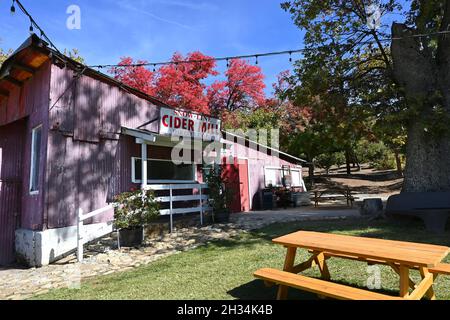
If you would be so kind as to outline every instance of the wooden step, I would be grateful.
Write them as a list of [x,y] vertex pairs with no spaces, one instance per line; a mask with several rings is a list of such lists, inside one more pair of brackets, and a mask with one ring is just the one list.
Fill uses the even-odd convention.
[[254,273],[254,277],[270,282],[275,282],[276,284],[283,285],[310,292],[337,299],[346,300],[403,300],[402,298],[390,296],[361,289],[351,287],[344,285],[309,277],[270,268],[263,268]]
[[441,274],[450,275],[450,264],[443,263],[439,263],[434,267],[429,269],[430,272],[436,274]]

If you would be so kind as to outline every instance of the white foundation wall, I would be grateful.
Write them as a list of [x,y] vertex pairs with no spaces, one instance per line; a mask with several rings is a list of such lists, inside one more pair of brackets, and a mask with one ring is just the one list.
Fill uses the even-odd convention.
[[[17,259],[22,262],[32,267],[38,267],[46,265],[58,260],[77,248],[77,226],[54,229],[50,229],[43,231],[35,231],[24,229],[17,229],[15,235],[15,248]],[[87,225],[83,226],[83,242],[88,242],[113,232],[112,222]]]

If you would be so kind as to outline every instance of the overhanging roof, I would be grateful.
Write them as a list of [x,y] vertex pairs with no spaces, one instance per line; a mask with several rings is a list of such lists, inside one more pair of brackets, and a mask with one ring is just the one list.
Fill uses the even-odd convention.
[[232,133],[224,130],[222,130],[223,133],[245,141],[258,146],[272,151],[279,154],[281,159],[282,157],[287,158],[288,158],[297,162],[307,163],[307,161],[289,154],[281,151],[277,149],[266,146],[255,141],[249,139],[245,137],[238,135]]

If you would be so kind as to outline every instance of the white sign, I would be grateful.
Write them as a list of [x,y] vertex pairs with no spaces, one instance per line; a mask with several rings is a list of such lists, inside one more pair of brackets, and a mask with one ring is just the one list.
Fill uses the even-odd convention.
[[186,111],[166,108],[161,108],[160,115],[160,129],[159,133],[162,135],[167,135],[171,136],[172,134],[185,135],[189,135],[196,139],[202,139],[206,141],[220,141],[221,137],[221,122],[219,119]]

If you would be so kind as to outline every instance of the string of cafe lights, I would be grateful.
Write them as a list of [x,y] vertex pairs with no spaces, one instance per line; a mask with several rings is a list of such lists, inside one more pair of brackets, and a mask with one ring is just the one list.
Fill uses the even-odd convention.
[[29,31],[30,33],[34,33],[34,29],[37,29],[40,33],[41,39],[43,39],[58,53],[62,55],[62,54],[46,34],[44,31],[37,23],[31,15],[22,4],[19,0],[12,0],[12,4],[10,10],[11,14],[14,14],[16,11],[15,4],[18,4],[17,5],[22,12],[29,18],[30,22]]
[[[264,57],[282,55],[289,55],[289,62],[293,62],[292,56],[293,54],[316,50],[318,48],[305,48],[301,49],[297,49],[253,54],[222,57],[213,57],[202,59],[157,62],[151,62],[128,64],[114,64],[92,65],[88,67],[100,69],[107,68],[134,67],[153,67],[154,72],[157,66],[172,65],[209,62],[213,61],[217,62],[222,61],[227,61],[227,69],[229,66],[231,61],[237,59],[246,59],[255,58],[255,64],[258,65],[260,57]],[[381,42],[388,42],[410,38],[420,38],[437,35],[449,34],[450,30],[445,30],[436,32],[423,34],[418,34],[401,37],[393,37],[377,39]],[[372,40],[359,43],[359,45],[372,44]]]
[[[195,63],[227,61],[227,69],[231,61],[237,59],[248,59],[255,58],[255,64],[258,65],[260,57],[276,56],[281,55],[289,55],[289,62],[293,62],[292,55],[294,54],[303,53],[309,51],[315,50],[318,48],[303,48],[301,49],[297,49],[262,53],[243,55],[220,57],[211,57],[203,59],[156,62],[151,62],[127,64],[106,64],[85,66],[85,67],[98,69],[109,68],[134,67],[153,67],[153,72],[159,66],[184,64]],[[30,33],[34,33],[34,28],[40,31],[41,38],[45,39],[54,50],[63,56],[63,55],[53,43],[40,26],[36,22],[31,15],[25,8],[19,0],[12,0],[11,13],[14,14],[16,10],[14,4],[16,3],[20,9],[30,20],[30,25],[29,29]],[[450,30],[444,30],[435,32],[420,34],[409,35],[401,37],[397,37],[381,38],[377,40],[380,42],[388,42],[410,38],[420,38],[445,34],[449,34]],[[371,41],[358,43],[361,45],[374,43]]]

